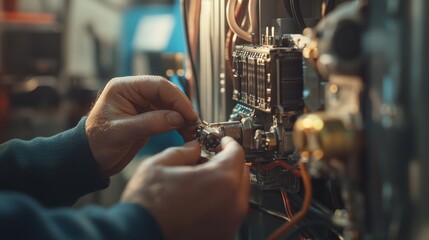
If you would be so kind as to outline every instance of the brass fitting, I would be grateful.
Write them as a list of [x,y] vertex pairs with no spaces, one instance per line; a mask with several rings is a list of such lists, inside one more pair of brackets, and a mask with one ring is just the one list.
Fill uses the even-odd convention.
[[300,117],[295,123],[293,133],[293,139],[294,145],[299,152],[310,152],[318,161],[322,158],[336,158],[341,159],[352,153],[356,153],[358,149],[358,135],[355,130],[347,128],[344,123],[340,118],[324,113],[316,113],[312,114],[307,114]]

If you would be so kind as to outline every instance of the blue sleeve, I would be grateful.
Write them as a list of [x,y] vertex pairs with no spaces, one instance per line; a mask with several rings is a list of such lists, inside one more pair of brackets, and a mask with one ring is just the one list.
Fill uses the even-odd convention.
[[12,140],[0,145],[0,191],[14,191],[26,193],[39,201],[44,205],[49,207],[71,205],[80,197],[88,193],[108,187],[109,179],[101,177],[96,161],[93,157],[87,141],[85,130],[85,124],[86,118],[83,118],[75,128],[69,130],[48,138],[36,138],[30,141]]
[[30,198],[26,195],[8,192],[0,193],[0,230],[2,239],[92,239],[145,239],[152,240],[163,239],[162,233],[152,216],[143,208],[135,204],[129,203],[120,203],[109,209],[104,209],[100,207],[92,206],[87,207],[81,210],[71,209],[46,209]]

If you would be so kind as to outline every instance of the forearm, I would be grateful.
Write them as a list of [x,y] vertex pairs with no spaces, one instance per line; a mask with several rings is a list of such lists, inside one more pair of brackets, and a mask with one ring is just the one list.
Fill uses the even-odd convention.
[[74,128],[49,138],[37,138],[30,141],[12,140],[0,145],[0,190],[7,190],[24,192],[34,197],[47,206],[71,205],[81,196],[90,192],[104,188],[108,186],[108,179],[100,177],[99,169],[93,157],[86,139],[85,131],[84,127],[86,119],[82,119],[78,125]]
[[162,239],[162,234],[158,226],[152,216],[143,208],[137,205],[129,203],[118,204],[110,209],[104,209],[99,207],[91,206],[81,210],[69,209],[56,209],[50,210],[44,208],[23,194],[4,193],[0,195],[0,227],[2,235],[6,239],[103,239]]

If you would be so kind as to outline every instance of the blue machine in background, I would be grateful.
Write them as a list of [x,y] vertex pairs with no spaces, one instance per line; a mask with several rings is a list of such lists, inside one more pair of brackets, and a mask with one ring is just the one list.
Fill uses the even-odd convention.
[[[186,51],[185,39],[181,12],[180,1],[176,0],[174,4],[168,5],[145,5],[132,8],[125,12],[123,21],[122,32],[122,41],[120,44],[120,64],[119,74],[123,76],[132,75],[147,74],[167,76],[169,80],[176,84],[182,91],[186,92],[187,86],[187,81],[183,78],[184,70],[183,57],[180,61],[180,56],[184,56]],[[177,131],[172,131],[151,138],[144,148],[139,152],[138,156],[151,155],[158,153],[168,147],[182,145],[184,141]],[[164,66],[167,61],[164,56],[170,56],[176,63],[180,65],[181,71],[175,71],[170,68],[170,73],[164,73],[170,66]]]

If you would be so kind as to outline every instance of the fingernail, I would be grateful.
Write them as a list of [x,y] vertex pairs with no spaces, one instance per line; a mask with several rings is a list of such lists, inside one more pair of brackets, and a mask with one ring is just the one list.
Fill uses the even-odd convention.
[[182,116],[179,113],[175,112],[170,112],[168,113],[167,113],[166,117],[169,124],[172,128],[178,128],[184,125],[184,120]]

